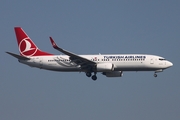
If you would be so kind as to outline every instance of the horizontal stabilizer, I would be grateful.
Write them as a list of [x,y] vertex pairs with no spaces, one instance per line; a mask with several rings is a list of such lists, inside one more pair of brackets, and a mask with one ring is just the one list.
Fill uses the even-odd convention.
[[5,52],[8,54],[20,60],[29,60],[31,59],[23,56],[20,56],[20,55],[9,52]]

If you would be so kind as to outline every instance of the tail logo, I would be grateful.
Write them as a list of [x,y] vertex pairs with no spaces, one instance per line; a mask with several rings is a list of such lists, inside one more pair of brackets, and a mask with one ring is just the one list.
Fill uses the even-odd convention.
[[19,50],[21,54],[21,55],[26,56],[32,56],[36,53],[38,48],[33,44],[29,38],[25,38],[22,40],[21,41],[19,44]]

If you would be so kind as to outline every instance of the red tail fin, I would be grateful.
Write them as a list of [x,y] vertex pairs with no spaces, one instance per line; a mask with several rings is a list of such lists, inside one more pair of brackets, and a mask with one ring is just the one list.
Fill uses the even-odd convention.
[[23,56],[41,56],[52,55],[52,54],[45,52],[44,52],[39,49],[38,48],[34,43],[29,37],[23,30],[23,29],[19,27],[15,27],[14,29],[15,29],[16,36],[19,49],[20,54]]

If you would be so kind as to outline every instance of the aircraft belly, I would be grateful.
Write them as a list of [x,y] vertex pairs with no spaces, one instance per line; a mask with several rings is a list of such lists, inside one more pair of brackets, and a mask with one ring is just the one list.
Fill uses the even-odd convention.
[[62,71],[67,72],[79,71],[82,70],[78,67],[72,67],[74,66],[70,67],[63,67],[58,65],[55,65],[51,66],[44,66],[43,70],[44,69],[55,71],[61,71],[64,72]]
[[158,69],[152,68],[115,68],[114,71],[154,71]]
[[128,63],[126,64],[119,64],[114,66],[116,66],[114,70],[117,71],[153,71],[158,69],[158,68],[153,66],[147,65],[143,63],[130,63],[132,64]]

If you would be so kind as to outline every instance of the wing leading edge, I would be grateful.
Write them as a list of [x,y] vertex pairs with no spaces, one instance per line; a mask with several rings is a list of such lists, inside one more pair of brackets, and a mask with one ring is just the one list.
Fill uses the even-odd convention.
[[63,49],[59,47],[58,46],[52,38],[51,36],[50,39],[51,43],[53,47],[53,48],[69,56],[71,61],[79,65],[81,65],[82,68],[89,66],[96,65],[96,62],[94,62],[90,60],[80,56],[68,51]]

